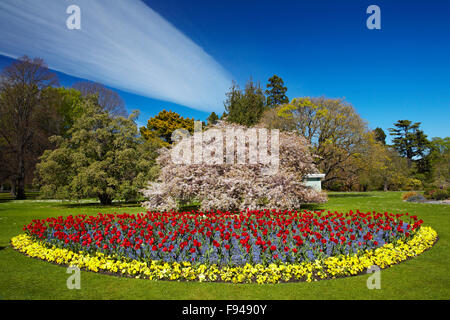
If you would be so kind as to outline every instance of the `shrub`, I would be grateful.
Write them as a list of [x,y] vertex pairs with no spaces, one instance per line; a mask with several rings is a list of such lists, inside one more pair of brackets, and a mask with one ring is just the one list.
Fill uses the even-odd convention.
[[419,194],[411,196],[405,200],[408,202],[419,202],[426,201],[426,198],[423,196]]
[[410,190],[420,190],[423,188],[423,184],[422,184],[421,180],[420,180],[413,178],[408,178],[404,183],[404,189],[409,191]]
[[401,197],[402,197],[402,200],[408,200],[408,198],[415,196],[419,195],[417,194],[419,193],[415,192],[412,191],[410,192],[403,193]]
[[427,199],[436,200],[444,200],[448,199],[450,194],[449,193],[448,191],[441,189],[432,189],[430,190],[426,190],[424,194]]
[[441,189],[437,190],[432,194],[432,198],[435,200],[444,200],[448,199],[449,196],[446,190],[442,190]]

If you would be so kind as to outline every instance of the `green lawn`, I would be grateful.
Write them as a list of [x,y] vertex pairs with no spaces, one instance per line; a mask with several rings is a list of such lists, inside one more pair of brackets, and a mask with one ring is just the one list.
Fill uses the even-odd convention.
[[68,290],[65,283],[69,276],[66,272],[66,268],[26,257],[10,248],[10,238],[21,233],[23,225],[36,218],[74,214],[87,214],[123,212],[133,213],[144,211],[139,206],[131,204],[103,207],[95,203],[44,202],[35,200],[11,201],[6,194],[0,194],[0,299],[450,299],[449,257],[450,229],[450,205],[404,203],[400,198],[401,192],[372,192],[370,193],[330,193],[330,202],[317,208],[343,212],[348,210],[406,212],[417,215],[438,232],[440,239],[434,247],[416,258],[381,271],[381,290],[369,290],[366,286],[367,275],[308,283],[293,283],[270,285],[239,285],[220,283],[159,282],[146,280],[121,278],[87,272],[81,272],[81,290]]

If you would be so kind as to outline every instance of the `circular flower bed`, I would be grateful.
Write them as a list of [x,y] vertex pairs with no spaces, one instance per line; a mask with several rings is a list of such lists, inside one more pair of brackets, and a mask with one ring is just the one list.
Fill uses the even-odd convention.
[[310,281],[359,274],[374,265],[384,268],[417,255],[431,247],[437,239],[437,234],[432,228],[421,226],[423,221],[408,214],[398,214],[352,211],[345,213],[319,211],[313,212],[263,210],[239,212],[149,212],[145,214],[99,214],[95,216],[82,215],[35,220],[24,228],[26,234],[12,238],[12,246],[27,255],[60,264],[77,266],[91,271],[117,274],[140,278],[174,280],[221,281],[239,283],[272,283],[292,281]]

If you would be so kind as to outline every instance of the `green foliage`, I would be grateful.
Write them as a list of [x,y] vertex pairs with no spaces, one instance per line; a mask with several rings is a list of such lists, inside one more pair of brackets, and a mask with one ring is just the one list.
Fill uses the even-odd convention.
[[113,199],[131,200],[136,198],[140,189],[158,173],[154,170],[157,146],[146,143],[139,137],[137,127],[134,121],[137,115],[133,113],[129,118],[119,117],[114,117],[93,101],[89,99],[82,102],[83,114],[77,118],[65,137],[55,136],[50,139],[57,145],[56,150],[47,150],[43,155],[40,162],[37,166],[37,183],[42,186],[41,191],[45,197],[53,197],[61,199],[80,199],[88,197],[98,197],[102,204],[110,204]]
[[432,150],[429,157],[431,165],[433,169],[433,183],[440,187],[446,187],[450,186],[450,136],[445,138],[434,138],[431,140]]
[[225,102],[225,107],[227,114],[226,118],[229,122],[247,126],[252,126],[258,123],[266,109],[266,100],[263,92],[259,84],[254,83],[252,80],[249,80],[246,85],[244,92],[241,91],[235,82],[233,82],[232,86],[226,95],[227,99]]
[[45,94],[49,97],[50,103],[55,109],[58,114],[59,120],[59,126],[58,135],[66,136],[67,132],[72,126],[77,118],[83,114],[84,110],[82,109],[82,105],[83,97],[80,91],[71,88],[59,87],[50,87],[45,90]]
[[50,72],[43,60],[38,58],[32,59],[24,56],[3,69],[0,75],[0,146],[2,155],[0,157],[1,164],[0,179],[9,179],[12,187],[12,194],[18,199],[25,199],[25,186],[31,178],[37,159],[46,148],[50,147],[48,137],[58,132],[58,118],[57,113],[53,107],[47,93],[47,89],[58,82],[56,75]]
[[275,75],[270,78],[269,79],[269,83],[267,84],[267,88],[268,88],[265,92],[267,96],[267,106],[271,108],[279,106],[283,104],[285,104],[289,103],[289,99],[286,95],[287,89],[284,85],[284,83],[282,79],[276,75]]
[[383,129],[378,127],[373,131],[375,138],[375,140],[383,144],[384,146],[386,143],[386,135]]
[[403,189],[406,190],[420,190],[423,188],[423,184],[421,180],[414,178],[405,178],[403,184]]
[[207,126],[216,124],[219,119],[218,115],[214,112],[213,111],[207,119]]
[[424,192],[424,196],[428,199],[433,200],[445,200],[450,198],[450,194],[449,194],[448,190],[440,189],[430,189],[432,190],[427,190]]
[[357,168],[351,163],[354,156],[362,152],[368,142],[369,136],[367,126],[365,122],[351,105],[342,99],[333,99],[322,97],[302,97],[295,98],[288,104],[266,111],[262,119],[262,124],[269,128],[284,130],[294,130],[312,145],[312,153],[317,156],[315,163],[320,171],[326,175],[323,181],[324,188],[328,188],[338,180],[346,180],[344,184],[355,183],[347,178],[355,179]]
[[393,142],[394,148],[398,151],[400,155],[406,157],[411,161],[417,157],[423,158],[428,152],[430,148],[430,144],[427,137],[424,133],[420,128],[420,122],[414,123],[408,120],[399,120],[394,124],[395,128],[389,128],[390,135],[394,136]]
[[399,120],[394,124],[395,128],[389,128],[390,135],[394,136],[393,142],[393,146],[401,156],[406,158],[410,167],[413,168],[413,174],[415,178],[420,179],[423,183],[432,180],[433,171],[431,153],[432,149],[432,145],[425,134],[420,128],[420,122],[414,123],[408,120]]
[[170,111],[163,110],[156,116],[149,119],[146,127],[141,127],[140,131],[142,135],[146,140],[160,145],[166,147],[170,146],[172,142],[172,134],[175,130],[180,129],[184,129],[193,134],[194,128],[194,119],[185,118],[181,117],[178,113]]

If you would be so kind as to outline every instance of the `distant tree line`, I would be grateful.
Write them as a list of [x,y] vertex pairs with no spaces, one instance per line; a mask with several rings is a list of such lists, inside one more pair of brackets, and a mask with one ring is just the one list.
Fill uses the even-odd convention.
[[[139,128],[136,123],[139,112],[128,113],[124,102],[118,93],[98,83],[88,82],[76,82],[71,88],[59,87],[57,76],[48,69],[43,60],[30,58],[25,56],[4,69],[0,76],[0,188],[9,190],[16,199],[26,199],[26,186],[38,187],[43,197],[66,199],[98,198],[102,204],[111,204],[113,200],[134,200],[140,197],[139,190],[159,176],[158,149],[171,147],[173,131],[183,128],[191,134],[194,130],[194,119],[183,117],[176,112],[163,110],[147,121],[147,125]],[[344,191],[395,190],[433,188],[447,188],[450,183],[450,137],[428,139],[420,124],[400,119],[388,131],[393,143],[386,143],[387,133],[380,127],[371,130],[352,105],[344,100],[324,97],[298,97],[290,100],[286,95],[288,90],[281,78],[276,75],[269,78],[264,91],[260,83],[250,79],[242,89],[233,81],[224,101],[225,112],[220,116],[213,111],[206,120],[205,126],[211,126],[220,121],[248,127],[257,126],[294,132],[306,139],[316,167],[326,175],[322,185],[327,189]]]
[[11,194],[17,199],[26,199],[25,189],[27,185],[39,188],[43,197],[67,199],[79,199],[89,197],[96,197],[104,204],[110,204],[113,199],[129,200],[138,198],[138,190],[157,174],[157,168],[155,162],[157,145],[148,141],[141,136],[135,122],[138,112],[128,115],[123,101],[117,93],[101,84],[89,82],[78,82],[71,88],[57,87],[58,83],[56,75],[50,72],[42,59],[31,59],[25,56],[4,69],[0,78],[0,171],[0,183],[3,189],[8,184]]
[[267,89],[264,93],[259,83],[249,80],[244,90],[240,90],[237,84],[233,83],[226,96],[225,107],[226,112],[221,119],[229,122],[247,126],[257,125],[287,131],[294,131],[306,138],[310,144],[312,153],[316,155],[315,165],[326,175],[322,185],[329,190],[343,191],[358,190],[362,191],[373,190],[416,190],[426,188],[446,188],[450,185],[449,167],[450,169],[449,154],[450,150],[449,137],[429,139],[420,127],[421,123],[414,123],[408,120],[400,120],[393,124],[393,128],[388,128],[389,135],[393,137],[391,146],[386,143],[387,135],[382,128],[369,129],[368,125],[350,104],[342,99],[334,99],[323,97],[302,97],[289,100],[286,94],[287,90],[282,79],[275,75],[268,80]]

